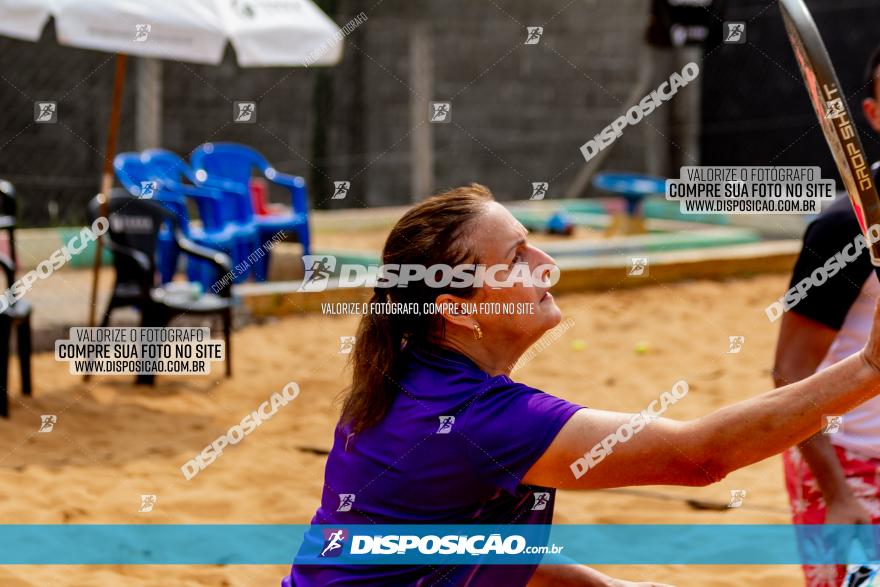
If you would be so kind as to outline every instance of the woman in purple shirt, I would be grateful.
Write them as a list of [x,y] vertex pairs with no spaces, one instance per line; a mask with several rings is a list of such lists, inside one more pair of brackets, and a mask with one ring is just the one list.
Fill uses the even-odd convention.
[[[807,379],[732,405],[690,422],[651,417],[628,442],[616,445],[604,464],[586,461],[593,447],[635,418],[633,414],[588,409],[511,380],[509,375],[520,356],[562,317],[548,289],[555,266],[549,256],[527,242],[527,230],[482,186],[475,184],[429,198],[409,210],[390,232],[381,257],[384,265],[459,266],[472,263],[495,268],[494,279],[536,273],[542,281],[498,287],[438,287],[437,276],[409,282],[406,287],[376,287],[370,303],[437,304],[443,313],[413,314],[371,313],[362,317],[352,355],[353,375],[327,463],[321,504],[311,523],[319,525],[378,524],[551,524],[556,488],[589,489],[655,484],[702,486],[719,481],[730,472],[780,452],[819,431],[824,414],[844,413],[880,392],[880,344],[875,330],[865,350]],[[292,587],[340,585],[505,587],[551,585],[634,587],[657,584],[619,581],[582,565],[353,566],[296,563],[282,584]],[[519,304],[520,314],[463,311],[456,304]]]

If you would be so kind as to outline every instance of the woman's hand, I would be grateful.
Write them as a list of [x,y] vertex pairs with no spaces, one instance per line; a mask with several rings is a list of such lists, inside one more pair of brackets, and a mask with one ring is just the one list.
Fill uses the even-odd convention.
[[827,500],[827,511],[825,520],[825,524],[833,525],[872,524],[872,518],[870,513],[861,503],[857,498],[850,494],[844,497]]

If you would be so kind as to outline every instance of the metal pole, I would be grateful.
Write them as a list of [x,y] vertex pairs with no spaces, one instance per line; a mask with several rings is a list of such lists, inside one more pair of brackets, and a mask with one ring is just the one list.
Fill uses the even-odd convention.
[[413,201],[418,201],[434,191],[433,148],[433,128],[429,120],[430,101],[433,97],[433,63],[431,35],[429,25],[425,20],[418,20],[410,27],[409,46],[409,76],[412,89],[410,97],[410,109],[411,143],[410,153],[411,163],[411,185]]
[[[107,202],[113,185],[113,160],[116,151],[122,98],[124,86],[127,61],[127,54],[118,53],[116,59],[114,83],[111,107],[101,181],[101,216],[108,216],[108,206]],[[92,281],[92,285],[89,314],[89,326],[95,326],[99,272],[103,248],[103,238],[99,235],[96,242]]]
[[136,147],[139,151],[161,147],[162,95],[162,60],[154,58],[139,58],[137,61],[136,76],[135,109],[135,137]]

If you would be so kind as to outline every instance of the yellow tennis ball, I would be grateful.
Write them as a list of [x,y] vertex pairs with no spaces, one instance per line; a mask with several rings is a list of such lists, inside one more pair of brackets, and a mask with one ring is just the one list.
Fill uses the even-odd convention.
[[634,349],[636,354],[643,355],[649,351],[649,347],[648,343],[644,341],[641,341],[636,344]]
[[577,351],[583,351],[586,347],[586,342],[581,339],[576,339],[572,341],[571,346],[572,350]]

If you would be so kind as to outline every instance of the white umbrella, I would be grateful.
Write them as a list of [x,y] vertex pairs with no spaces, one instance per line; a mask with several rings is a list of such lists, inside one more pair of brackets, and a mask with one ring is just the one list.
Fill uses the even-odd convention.
[[343,49],[338,27],[318,8],[308,0],[0,0],[0,34],[32,41],[38,40],[50,16],[54,17],[58,41],[62,45],[142,56],[201,63],[217,64],[221,61],[227,42],[231,43],[241,66],[278,66],[331,65],[339,61]]
[[[343,36],[337,26],[310,0],[0,0],[0,35],[35,41],[39,39],[50,16],[54,18],[58,42],[63,45],[117,53],[116,74],[100,193],[108,195],[113,183],[112,159],[115,155],[127,55],[216,64],[221,61],[227,42],[232,44],[239,64],[243,66],[303,66],[336,64],[341,57]],[[90,311],[90,325],[94,325],[99,262],[103,250],[100,237],[97,242]]]

